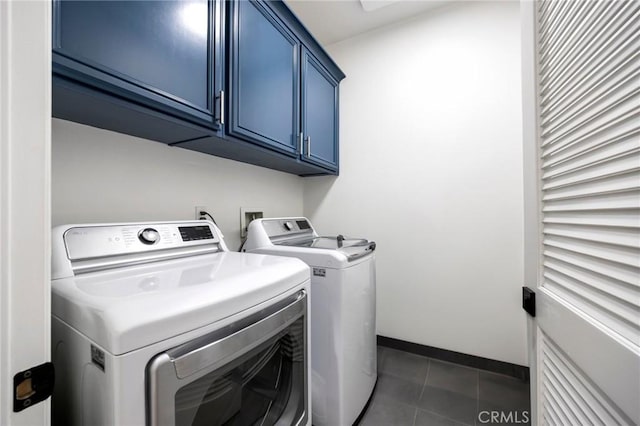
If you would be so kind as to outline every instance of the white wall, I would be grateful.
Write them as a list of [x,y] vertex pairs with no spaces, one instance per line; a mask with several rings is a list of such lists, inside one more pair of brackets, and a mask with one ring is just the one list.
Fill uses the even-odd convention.
[[527,365],[525,318],[520,306],[523,281],[523,167],[522,160],[519,4],[511,2],[457,3],[402,23],[331,45],[328,50],[347,76],[341,85],[341,176],[305,179],[304,210],[321,233],[370,237],[378,242],[378,334],[386,336],[508,362]]
[[151,141],[61,120],[54,119],[52,125],[52,225],[75,223],[194,219],[195,205],[208,207],[219,225],[231,250],[237,250],[240,244],[240,207],[263,208],[266,216],[299,215],[303,213],[303,178],[288,174],[178,148]]

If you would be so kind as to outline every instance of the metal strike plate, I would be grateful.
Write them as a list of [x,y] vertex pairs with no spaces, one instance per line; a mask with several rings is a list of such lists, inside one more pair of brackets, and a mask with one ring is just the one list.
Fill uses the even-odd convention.
[[18,373],[13,378],[14,391],[13,406],[13,412],[19,412],[46,399],[52,395],[55,381],[54,365],[49,362]]
[[522,306],[525,311],[534,318],[536,315],[535,292],[531,289],[527,287],[523,287],[522,300]]

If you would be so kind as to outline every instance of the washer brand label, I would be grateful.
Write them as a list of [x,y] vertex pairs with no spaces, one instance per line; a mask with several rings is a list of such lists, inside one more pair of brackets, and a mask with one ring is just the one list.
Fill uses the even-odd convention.
[[326,275],[326,269],[322,268],[313,268],[313,274],[314,276],[325,277]]
[[105,356],[104,351],[93,345],[91,345],[91,358],[93,363],[96,364],[103,372],[105,369]]

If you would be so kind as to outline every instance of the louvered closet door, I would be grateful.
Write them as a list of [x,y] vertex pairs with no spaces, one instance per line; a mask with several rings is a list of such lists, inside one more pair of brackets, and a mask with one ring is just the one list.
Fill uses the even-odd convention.
[[538,136],[541,246],[537,325],[537,419],[539,424],[562,425],[623,425],[640,423],[640,54],[640,1],[560,1],[536,2]]

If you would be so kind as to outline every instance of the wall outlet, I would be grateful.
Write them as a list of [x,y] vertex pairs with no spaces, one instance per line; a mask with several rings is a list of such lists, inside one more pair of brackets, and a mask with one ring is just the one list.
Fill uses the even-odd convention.
[[241,238],[246,238],[247,234],[247,228],[249,224],[252,220],[259,219],[264,217],[264,210],[260,208],[241,208],[240,211]]
[[206,206],[195,206],[195,219],[198,220],[202,219],[206,219],[210,220],[210,218],[205,215],[201,214],[201,212],[205,211],[210,214],[212,214],[211,213]]

